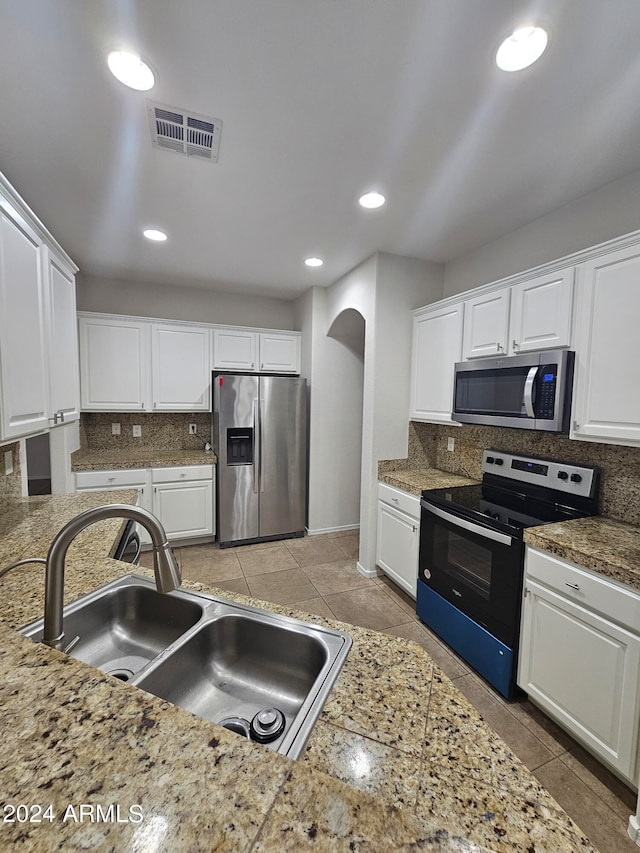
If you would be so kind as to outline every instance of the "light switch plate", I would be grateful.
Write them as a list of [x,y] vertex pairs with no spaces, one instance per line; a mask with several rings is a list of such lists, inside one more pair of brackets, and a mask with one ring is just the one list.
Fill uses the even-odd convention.
[[447,450],[451,452],[455,450],[455,438],[453,437],[448,437],[447,442]]
[[13,473],[13,456],[12,451],[5,451],[4,455],[5,471],[5,475],[9,475]]
[[112,423],[111,426],[111,431],[112,435],[120,435],[121,433],[121,424],[119,423]]
[[132,430],[133,437],[141,437],[141,425],[133,425]]

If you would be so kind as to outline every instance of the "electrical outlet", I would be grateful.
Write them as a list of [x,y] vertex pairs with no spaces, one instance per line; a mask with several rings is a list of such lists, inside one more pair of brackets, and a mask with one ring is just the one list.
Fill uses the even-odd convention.
[[453,437],[448,437],[447,442],[447,450],[451,452],[455,450],[455,438]]
[[9,475],[13,473],[13,455],[12,451],[6,451],[4,454],[5,471],[5,475]]
[[111,434],[114,435],[121,435],[121,424],[119,423],[112,423],[111,426]]
[[141,425],[133,425],[132,429],[132,433],[133,437],[141,437]]
[[196,435],[197,433],[197,424],[195,423],[190,423],[189,426],[189,435]]

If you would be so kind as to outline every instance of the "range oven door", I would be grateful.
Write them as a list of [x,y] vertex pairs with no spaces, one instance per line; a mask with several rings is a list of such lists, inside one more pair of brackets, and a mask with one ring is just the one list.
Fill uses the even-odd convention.
[[421,502],[421,520],[419,570],[419,579],[465,615],[511,649],[517,644],[523,569],[523,540],[471,521],[452,512],[430,503],[423,498]]

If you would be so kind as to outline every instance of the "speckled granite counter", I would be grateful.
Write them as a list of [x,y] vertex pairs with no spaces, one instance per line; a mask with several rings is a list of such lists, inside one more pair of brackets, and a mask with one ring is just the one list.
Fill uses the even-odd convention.
[[447,488],[456,486],[475,485],[480,481],[432,468],[423,469],[399,469],[386,472],[379,472],[378,477],[380,481],[420,497],[422,490],[428,489]]
[[72,472],[144,468],[167,467],[193,465],[206,465],[217,464],[216,456],[212,451],[196,450],[161,450],[155,449],[95,450],[80,449],[71,454],[71,468]]
[[[586,838],[419,646],[411,642],[313,616],[302,618],[348,631],[354,644],[300,760],[296,763],[43,646],[37,646],[13,633],[15,628],[40,615],[42,608],[42,566],[15,570],[0,581],[0,698],[4,731],[0,747],[0,789],[7,803],[52,804],[53,822],[0,824],[0,847],[37,851],[200,851],[375,851],[481,851],[480,845],[506,853],[594,851]],[[105,557],[113,543],[113,531],[96,528],[93,544],[86,544],[87,556],[71,551],[65,586],[68,600],[128,571],[129,567]],[[122,823],[62,820],[68,806],[120,805]],[[19,542],[19,531],[27,522],[17,514],[17,525],[6,524],[3,537],[12,538],[11,557],[15,559],[40,548],[32,541]],[[49,498],[54,532],[65,513],[78,511],[71,501],[97,496],[66,496],[64,511],[56,509],[57,498]],[[133,804],[142,807],[142,823],[127,822]],[[265,604],[227,592],[222,596],[258,606]],[[301,616],[285,607],[266,605],[276,612]],[[40,510],[42,545],[46,518]],[[203,590],[201,585],[187,582],[184,586]]]
[[524,536],[525,542],[529,545],[551,553],[561,558],[597,572],[634,588],[640,591],[640,527],[630,525],[600,517],[594,517],[547,525],[527,529]]

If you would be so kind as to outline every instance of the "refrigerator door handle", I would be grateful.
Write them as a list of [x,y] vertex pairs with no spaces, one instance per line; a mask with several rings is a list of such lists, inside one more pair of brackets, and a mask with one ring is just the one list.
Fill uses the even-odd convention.
[[260,492],[264,492],[265,488],[265,481],[264,458],[263,448],[264,446],[262,430],[265,419],[265,401],[261,399],[259,404],[260,408],[259,431],[259,446],[260,482]]
[[260,423],[259,414],[259,406],[258,399],[255,399],[253,403],[253,446],[252,451],[253,463],[253,492],[257,494],[259,486],[258,477],[259,472],[258,463],[258,458],[256,455],[256,449],[257,445],[262,443],[257,441],[257,437]]

